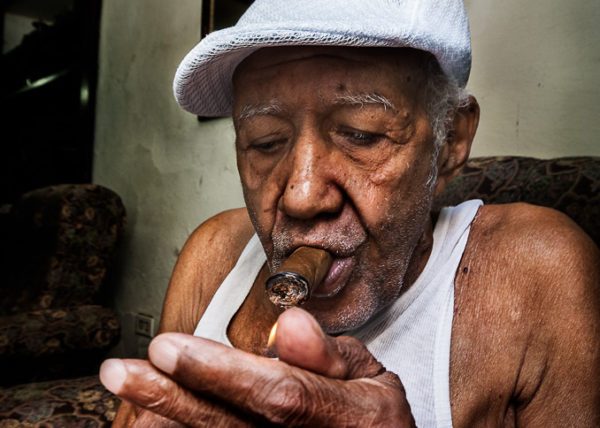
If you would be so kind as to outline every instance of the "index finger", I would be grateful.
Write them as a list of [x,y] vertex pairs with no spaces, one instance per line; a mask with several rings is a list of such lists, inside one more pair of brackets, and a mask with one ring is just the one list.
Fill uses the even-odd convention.
[[104,362],[100,369],[100,379],[107,389],[125,400],[168,419],[157,418],[143,411],[137,415],[133,426],[149,427],[158,426],[167,426],[172,427],[183,426],[174,421],[182,422],[186,426],[213,426],[242,427],[253,426],[253,424],[226,407],[211,400],[204,399],[186,389],[158,370],[147,361],[133,359],[129,360],[109,359]]

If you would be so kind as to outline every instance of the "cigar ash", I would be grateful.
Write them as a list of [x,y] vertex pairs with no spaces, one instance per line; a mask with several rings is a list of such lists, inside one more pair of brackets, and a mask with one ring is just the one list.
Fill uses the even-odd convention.
[[269,278],[266,286],[268,296],[271,302],[280,307],[289,307],[299,305],[308,300],[310,296],[310,284],[304,277],[294,272],[283,271],[276,274]]
[[279,270],[267,280],[266,287],[267,294],[271,302],[278,306],[285,308],[302,304],[310,299],[313,287],[317,287],[325,277],[331,266],[333,259],[330,253],[320,248],[306,247],[298,247],[282,264]]

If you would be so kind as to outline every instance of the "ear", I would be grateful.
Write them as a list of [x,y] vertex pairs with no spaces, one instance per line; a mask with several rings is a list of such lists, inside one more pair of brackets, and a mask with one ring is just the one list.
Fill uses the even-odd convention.
[[475,97],[469,96],[467,105],[458,109],[455,113],[451,130],[447,136],[446,141],[440,148],[440,152],[438,158],[438,180],[435,191],[436,196],[440,194],[446,186],[461,170],[469,157],[472,142],[478,126],[480,113],[479,105]]

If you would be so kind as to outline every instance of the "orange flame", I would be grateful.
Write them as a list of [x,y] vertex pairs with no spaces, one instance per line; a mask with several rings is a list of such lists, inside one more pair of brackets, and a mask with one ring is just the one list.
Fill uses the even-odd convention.
[[270,331],[269,337],[268,340],[267,347],[270,348],[273,344],[275,340],[277,328],[277,322],[275,322]]

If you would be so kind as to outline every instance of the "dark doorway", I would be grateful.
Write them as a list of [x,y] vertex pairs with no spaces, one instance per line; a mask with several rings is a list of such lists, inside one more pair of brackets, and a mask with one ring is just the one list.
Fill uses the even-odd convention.
[[[0,119],[1,123],[0,184],[0,204],[10,203],[19,195],[29,190],[53,184],[91,182],[92,169],[95,100],[97,75],[101,0],[6,0],[1,2],[3,54],[0,63]],[[14,32],[29,30],[21,37]]]

